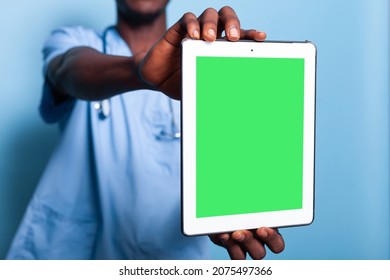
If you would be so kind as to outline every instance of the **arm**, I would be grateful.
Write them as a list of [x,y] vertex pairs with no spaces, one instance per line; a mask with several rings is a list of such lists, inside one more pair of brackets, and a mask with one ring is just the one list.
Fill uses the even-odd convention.
[[200,39],[211,42],[221,37],[224,31],[227,40],[234,41],[241,39],[247,39],[260,41],[265,39],[266,33],[254,30],[242,30],[236,14],[230,7],[225,7],[218,11],[211,8],[205,10],[198,18],[193,13],[186,13],[179,21],[166,31],[163,37],[149,50],[145,53],[139,53],[132,57],[126,57],[106,55],[87,47],[76,47],[53,59],[49,64],[47,74],[49,81],[59,93],[54,97],[60,100],[67,95],[86,100],[99,100],[132,90],[141,89],[156,89],[173,98],[181,99],[181,41],[185,38]]
[[67,95],[80,99],[89,100],[101,100],[122,93],[129,91],[147,87],[139,78],[137,65],[145,53],[141,53],[132,57],[115,56],[103,54],[89,47],[77,47],[71,49],[65,53],[54,58],[48,65],[47,76],[51,84],[55,87],[57,91],[55,99],[60,100]]

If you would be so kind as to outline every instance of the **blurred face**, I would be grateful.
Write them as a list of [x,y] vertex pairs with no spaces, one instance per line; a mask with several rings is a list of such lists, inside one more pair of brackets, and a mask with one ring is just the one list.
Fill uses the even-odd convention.
[[165,9],[169,1],[170,0],[116,0],[118,13],[129,22],[138,23],[143,23],[152,21],[160,15]]

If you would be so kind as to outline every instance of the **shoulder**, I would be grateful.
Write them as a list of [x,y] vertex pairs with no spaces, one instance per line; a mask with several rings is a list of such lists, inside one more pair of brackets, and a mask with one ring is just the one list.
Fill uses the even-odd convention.
[[46,43],[47,44],[51,42],[58,43],[75,43],[79,44],[93,47],[97,43],[101,41],[101,32],[87,27],[79,26],[62,26],[64,27],[57,28],[52,31],[47,40]]
[[84,46],[93,48],[99,51],[103,50],[102,49],[102,45],[101,32],[93,29],[81,26],[62,26],[64,27],[57,28],[53,30],[45,42],[42,50],[44,61],[44,69],[46,72],[47,65],[52,59],[58,55],[62,54],[72,48]]

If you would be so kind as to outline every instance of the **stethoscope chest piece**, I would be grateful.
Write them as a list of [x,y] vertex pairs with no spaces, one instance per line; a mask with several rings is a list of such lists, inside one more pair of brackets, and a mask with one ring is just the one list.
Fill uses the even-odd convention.
[[109,117],[111,112],[110,100],[108,99],[104,99],[106,100],[99,101],[94,104],[94,108],[98,111],[99,116],[101,119],[105,119]]

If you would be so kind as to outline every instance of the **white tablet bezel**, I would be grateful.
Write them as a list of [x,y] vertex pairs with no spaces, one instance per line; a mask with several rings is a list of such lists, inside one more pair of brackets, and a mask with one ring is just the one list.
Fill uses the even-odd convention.
[[[182,132],[182,229],[184,234],[189,236],[222,232],[228,232],[241,229],[251,229],[263,226],[272,227],[283,227],[310,224],[314,218],[314,166],[315,134],[315,96],[316,62],[316,46],[310,42],[254,42],[250,41],[230,42],[223,40],[210,43],[198,40],[184,39],[182,46],[182,117],[181,122]],[[196,218],[196,60],[196,56],[227,57],[259,57],[282,58],[303,58],[305,71],[304,86],[304,112],[303,187],[302,209],[246,214],[241,214],[201,218]]]

